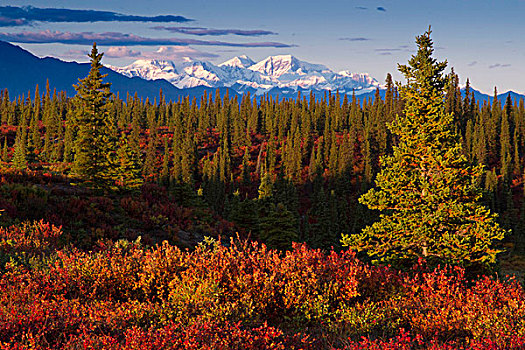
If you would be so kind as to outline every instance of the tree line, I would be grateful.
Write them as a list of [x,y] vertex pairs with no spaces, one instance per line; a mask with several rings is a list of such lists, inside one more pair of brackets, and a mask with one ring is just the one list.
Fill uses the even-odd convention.
[[[241,232],[250,233],[276,247],[287,248],[292,240],[306,241],[313,247],[339,246],[341,233],[355,233],[377,219],[377,213],[367,209],[356,200],[371,188],[382,165],[381,157],[390,154],[400,138],[386,126],[405,112],[405,99],[400,98],[399,88],[388,74],[384,98],[377,89],[373,100],[327,92],[322,96],[298,94],[297,98],[288,100],[269,96],[204,94],[199,100],[187,97],[178,101],[166,101],[161,90],[158,98],[152,101],[129,95],[124,98],[110,94],[110,86],[100,82],[103,77],[95,74],[79,81],[75,98],[45,87],[43,93],[37,85],[34,91],[11,100],[7,89],[0,94],[0,119],[3,142],[1,156],[3,167],[42,169],[79,176],[89,180],[92,186],[112,190],[133,190],[145,182],[157,182],[180,194],[180,200],[211,207],[225,218],[234,222]],[[469,162],[485,165],[477,184],[485,190],[483,199],[489,207],[500,214],[499,221],[513,232],[511,238],[517,247],[523,247],[525,209],[522,186],[525,148],[525,101],[512,101],[509,94],[504,105],[499,102],[496,89],[492,101],[482,102],[476,100],[467,79],[465,91],[462,95],[458,76],[453,71],[448,75],[444,98],[444,112],[452,115],[454,131],[458,136],[462,152]],[[99,101],[103,119],[89,121],[88,101]],[[91,54],[92,66],[100,67],[102,55],[94,48]],[[99,122],[95,129],[85,128],[90,122]],[[95,149],[99,158],[95,163],[92,155]]]

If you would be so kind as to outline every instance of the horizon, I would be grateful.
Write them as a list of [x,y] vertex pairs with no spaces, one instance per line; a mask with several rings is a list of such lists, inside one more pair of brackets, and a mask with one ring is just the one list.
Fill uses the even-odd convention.
[[[448,72],[453,67],[463,86],[468,77],[473,88],[486,94],[492,94],[495,86],[499,92],[512,91],[524,95],[525,86],[516,78],[525,73],[525,67],[521,63],[525,55],[525,40],[519,34],[522,27],[520,15],[525,9],[525,3],[515,0],[496,5],[488,1],[479,1],[473,6],[466,2],[457,3],[451,0],[421,4],[413,0],[391,1],[334,1],[327,4],[293,1],[282,3],[271,1],[260,7],[234,0],[209,3],[203,0],[197,0],[189,4],[174,4],[165,0],[154,0],[147,4],[116,1],[109,3],[99,0],[92,1],[89,7],[77,0],[65,2],[58,0],[8,0],[0,9],[0,39],[17,45],[40,57],[50,56],[66,61],[87,62],[88,42],[97,41],[99,50],[105,53],[104,64],[123,67],[139,59],[155,59],[172,61],[178,63],[186,56],[196,60],[208,61],[216,65],[237,56],[246,55],[256,62],[272,56],[289,54],[305,62],[324,65],[335,72],[346,70],[356,73],[367,73],[383,85],[387,73],[391,73],[395,81],[403,81],[396,65],[407,61],[417,50],[413,39],[431,26],[436,58],[448,61]],[[490,18],[492,25],[486,25],[484,18]]]

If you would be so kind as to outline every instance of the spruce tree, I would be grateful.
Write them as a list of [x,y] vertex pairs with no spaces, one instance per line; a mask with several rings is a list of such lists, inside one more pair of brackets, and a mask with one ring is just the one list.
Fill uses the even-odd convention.
[[142,170],[143,173],[146,178],[153,177],[156,175],[155,173],[157,150],[157,140],[158,142],[157,132],[154,128],[150,130],[149,140],[146,149],[146,155]]
[[276,205],[272,203],[268,208],[268,214],[260,218],[259,231],[259,238],[271,248],[282,249],[290,249],[292,245],[292,242],[297,241],[299,236],[298,233],[296,221],[292,213],[286,208],[284,204],[280,203]]
[[78,126],[78,134],[74,145],[75,153],[73,171],[87,181],[89,185],[97,188],[109,186],[114,181],[115,159],[115,141],[111,134],[113,126],[109,116],[107,105],[111,95],[110,88],[111,83],[104,83],[103,78],[107,75],[102,75],[100,71],[102,67],[101,61],[103,54],[98,51],[94,43],[90,56],[91,62],[91,69],[87,77],[79,80],[78,84],[74,86],[77,92],[75,99],[78,113],[76,117]]
[[259,184],[258,193],[258,199],[260,200],[264,200],[268,199],[272,196],[273,190],[273,186],[271,178],[271,176],[269,173],[265,173],[263,177],[262,175],[260,186]]
[[170,152],[169,141],[168,137],[164,137],[164,144],[163,151],[164,153],[162,159],[163,160],[162,164],[162,168],[160,176],[160,183],[164,185],[168,185],[169,183],[169,172],[170,166],[169,168],[170,158]]
[[14,150],[12,162],[15,169],[21,170],[26,169],[28,164],[26,156],[27,151],[26,149],[26,145],[23,139],[23,134],[22,127],[18,127],[15,139]]
[[129,143],[127,138],[124,132],[122,132],[119,142],[119,146],[117,152],[117,162],[118,166],[116,170],[116,177],[120,186],[126,189],[135,189],[141,187],[143,180],[141,174],[141,170],[140,155],[136,153]]
[[364,251],[376,262],[391,263],[400,267],[410,266],[419,258],[425,258],[429,264],[450,263],[474,268],[483,267],[495,262],[497,251],[494,247],[494,241],[503,239],[504,231],[496,222],[496,217],[480,203],[482,193],[478,181],[482,175],[483,165],[471,166],[463,154],[461,144],[455,130],[453,114],[445,113],[444,96],[447,80],[443,73],[447,63],[432,58],[433,46],[430,30],[416,38],[419,52],[409,60],[408,65],[398,65],[399,71],[405,75],[407,83],[399,89],[405,104],[404,114],[398,114],[389,126],[391,132],[399,138],[399,144],[393,148],[393,155],[382,157],[381,162],[383,168],[376,178],[376,187],[361,197],[360,202],[368,207],[382,212],[381,219],[358,234],[350,236],[344,234],[342,243],[358,251]]

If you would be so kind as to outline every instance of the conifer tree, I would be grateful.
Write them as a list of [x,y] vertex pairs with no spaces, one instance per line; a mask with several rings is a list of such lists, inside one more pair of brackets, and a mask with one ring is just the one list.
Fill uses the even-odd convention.
[[242,176],[241,178],[243,183],[247,185],[250,184],[251,178],[251,174],[249,162],[250,158],[249,148],[250,147],[246,146],[244,152],[242,163]]
[[140,187],[143,181],[141,174],[141,167],[139,154],[136,153],[129,143],[124,132],[122,132],[118,145],[117,156],[117,164],[116,175],[119,185],[127,189],[135,189]]
[[169,170],[170,154],[170,150],[168,137],[164,137],[164,143],[163,152],[164,150],[162,168],[160,176],[160,182],[165,185],[169,185]]
[[107,187],[114,179],[115,161],[115,143],[112,136],[112,126],[107,107],[108,100],[111,95],[110,88],[110,83],[103,82],[104,75],[99,72],[102,67],[101,61],[103,54],[98,51],[95,43],[89,56],[91,60],[91,69],[87,77],[79,80],[78,84],[74,86],[77,92],[75,97],[78,110],[77,120],[78,128],[78,133],[75,143],[75,155],[73,168],[74,172],[87,180],[89,185],[96,187]]
[[148,143],[146,149],[146,155],[142,170],[143,174],[147,177],[153,176],[155,175],[156,155],[157,143],[158,139],[157,136],[157,132],[155,129],[151,129]]
[[308,213],[311,221],[313,221],[310,226],[309,229],[308,243],[311,247],[316,248],[329,247],[333,245],[336,233],[332,230],[332,226],[337,222],[330,214],[330,207],[323,187],[319,187],[319,189],[313,193],[312,206]]
[[74,118],[71,114],[67,114],[66,119],[65,127],[64,144],[64,148],[63,161],[67,163],[71,162],[73,160],[74,144],[73,137],[74,139],[74,124],[73,126]]
[[259,227],[259,219],[257,201],[250,199],[245,199],[244,201],[240,201],[238,192],[234,194],[232,209],[229,216],[229,220],[236,223],[237,226],[245,231],[245,233],[249,233],[257,235]]
[[511,175],[512,169],[512,148],[511,146],[513,142],[511,138],[512,132],[511,124],[512,118],[512,100],[509,93],[507,96],[506,102],[503,113],[501,115],[500,138],[500,159],[501,173],[505,182],[510,182]]
[[259,230],[259,238],[271,248],[284,249],[290,249],[293,241],[297,241],[298,235],[296,221],[292,213],[286,208],[284,204],[279,203],[275,206],[272,202],[268,209],[268,214],[260,219]]
[[453,115],[445,113],[444,96],[447,80],[443,73],[447,62],[438,62],[432,57],[433,47],[430,30],[417,37],[418,52],[409,60],[408,65],[398,65],[400,72],[406,76],[407,83],[399,90],[405,103],[405,113],[398,115],[388,128],[400,139],[391,156],[385,156],[380,160],[383,167],[376,180],[377,187],[362,196],[359,201],[370,208],[383,212],[381,220],[366,228],[360,233],[352,236],[344,235],[342,242],[350,248],[365,252],[374,260],[403,267],[412,264],[419,258],[426,258],[431,265],[439,263],[450,263],[477,268],[493,263],[499,250],[494,248],[494,241],[503,239],[504,233],[495,220],[495,216],[480,203],[482,193],[478,183],[483,171],[482,165],[471,166],[462,153],[461,144],[455,130]]
[[18,127],[15,141],[13,157],[12,162],[14,168],[19,170],[26,169],[28,164],[26,156],[26,145],[23,139],[23,134],[22,127]]
[[193,133],[187,133],[184,138],[182,145],[181,160],[181,171],[182,181],[187,184],[191,184],[193,181],[193,174],[195,166],[195,146],[193,137]]
[[263,177],[262,175],[260,186],[259,184],[258,192],[259,196],[258,195],[259,200],[263,200],[267,199],[271,197],[273,192],[273,186],[270,174],[269,173],[265,173]]

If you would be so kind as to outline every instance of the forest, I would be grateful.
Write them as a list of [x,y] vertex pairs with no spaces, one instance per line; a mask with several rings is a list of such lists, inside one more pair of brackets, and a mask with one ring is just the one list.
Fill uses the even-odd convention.
[[[454,69],[444,75],[445,63],[434,60],[429,31],[417,38],[418,52],[401,71],[409,81],[403,85],[386,76],[386,93],[367,100],[332,92],[287,100],[265,96],[205,94],[201,99],[166,101],[161,92],[154,101],[133,96],[114,96],[99,71],[102,56],[93,45],[90,75],[79,78],[76,97],[39,85],[25,95],[12,97],[7,90],[0,93],[0,293],[0,345],[15,349],[325,349],[496,349],[525,347],[525,294],[523,288],[525,244],[525,101],[500,102],[495,88],[492,101],[479,103],[471,92],[468,79],[463,92]],[[438,207],[398,209],[410,178],[435,160],[438,170],[456,177],[437,187],[434,173],[427,171],[420,197],[405,197],[413,208],[451,197],[446,220],[436,214],[439,234],[438,239],[422,229],[427,218],[415,215]],[[397,199],[386,200],[376,186],[385,190],[402,182]],[[417,241],[421,234],[434,237],[417,248],[402,242],[405,236]],[[376,242],[366,241],[382,232],[387,235],[390,252]],[[406,161],[407,172],[389,172],[399,162]],[[407,156],[424,159],[417,167],[407,160]],[[435,197],[418,204],[428,189]],[[403,235],[396,231],[403,216]],[[428,143],[411,144],[418,136]],[[452,232],[448,242],[439,240]]]

